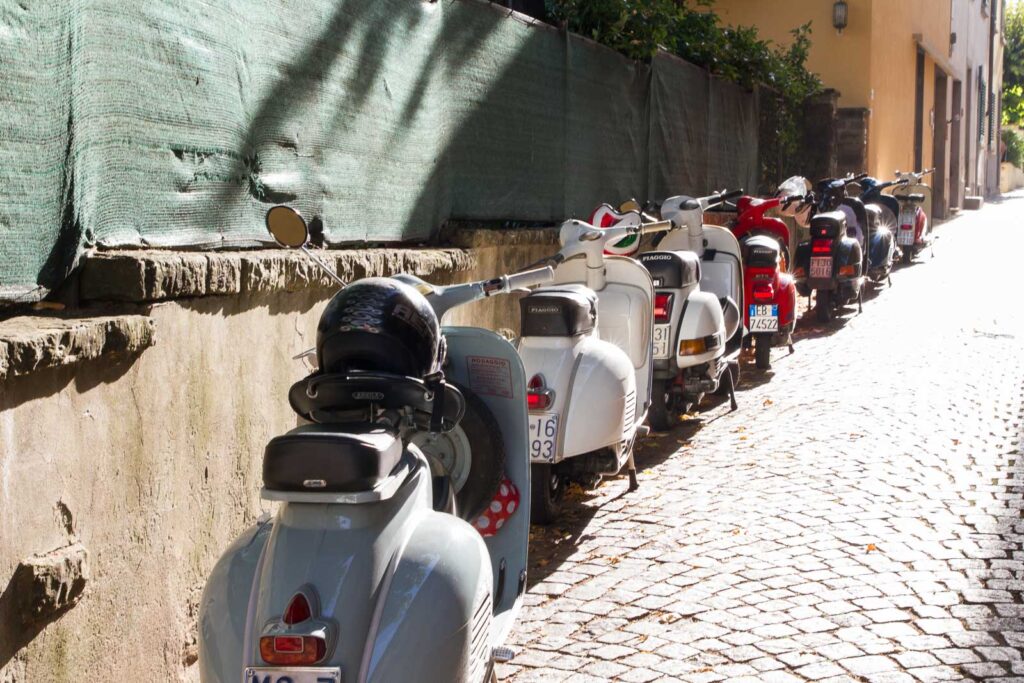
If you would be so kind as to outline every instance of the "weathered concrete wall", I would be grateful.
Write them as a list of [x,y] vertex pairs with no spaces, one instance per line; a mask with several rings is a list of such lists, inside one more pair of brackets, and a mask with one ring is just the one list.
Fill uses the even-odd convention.
[[[253,272],[269,273],[262,288],[240,286],[237,293],[143,304],[137,313],[154,336],[155,343],[75,358],[39,352],[53,361],[10,372],[0,386],[0,642],[0,681],[194,680],[196,609],[206,575],[221,551],[241,529],[272,508],[258,498],[262,449],[269,438],[296,425],[286,400],[287,388],[304,374],[303,365],[291,357],[314,344],[316,319],[333,290],[297,276],[304,264],[286,259],[262,261],[251,255]],[[462,281],[511,271],[553,251],[551,231],[484,232],[457,231],[450,236],[469,257],[423,277],[435,282]],[[58,589],[46,614],[28,627],[22,623],[24,565],[44,573]],[[201,281],[186,254],[161,273],[169,288],[155,289],[158,279],[125,277],[120,287],[162,292],[185,292],[184,283]],[[454,322],[470,321],[493,328],[515,327],[515,298],[505,296],[459,313]],[[57,603],[60,582],[85,587],[77,603]],[[18,322],[23,338],[12,346],[22,357],[30,344],[32,321]],[[62,343],[42,334],[42,344],[55,353]],[[0,322],[0,338],[12,325]],[[44,330],[57,324],[50,320],[39,323]],[[420,261],[397,259],[408,267]],[[135,272],[153,272],[145,265]]]

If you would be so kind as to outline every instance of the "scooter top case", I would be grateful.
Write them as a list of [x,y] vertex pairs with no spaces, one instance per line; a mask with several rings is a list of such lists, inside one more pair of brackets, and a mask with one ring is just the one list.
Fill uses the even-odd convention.
[[[649,271],[656,288],[654,364],[654,378],[661,379],[675,377],[679,369],[711,361],[724,354],[726,327],[722,307],[716,295],[700,291],[701,261],[692,251],[652,251],[640,255],[639,260]],[[702,354],[681,354],[683,340],[702,340],[706,349]]]
[[[598,297],[592,290],[576,282],[538,288],[520,301],[522,329],[518,350],[530,378],[539,377],[547,392],[549,402],[543,410],[554,420],[555,439],[535,440],[537,448],[531,446],[531,462],[556,464],[566,458],[614,446],[630,439],[644,413],[638,411],[636,370],[629,354],[612,341],[602,339],[599,332]],[[604,330],[609,336],[621,331],[609,321]],[[616,318],[602,309],[601,318]]]

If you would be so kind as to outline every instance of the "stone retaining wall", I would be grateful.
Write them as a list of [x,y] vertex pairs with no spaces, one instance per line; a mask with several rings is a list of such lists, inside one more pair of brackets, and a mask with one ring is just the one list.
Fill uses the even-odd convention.
[[[261,455],[265,441],[297,423],[286,402],[286,389],[306,371],[294,356],[313,345],[317,316],[335,287],[299,253],[274,251],[222,253],[119,252],[89,255],[82,269],[78,290],[81,306],[72,312],[14,318],[0,325],[0,682],[108,680],[195,681],[197,605],[208,570],[236,533],[272,507],[259,499]],[[346,279],[404,271],[441,283],[481,278],[517,269],[554,250],[554,230],[490,231],[450,230],[451,248],[330,251],[322,253]],[[514,296],[468,306],[452,320],[499,328],[517,325]]]

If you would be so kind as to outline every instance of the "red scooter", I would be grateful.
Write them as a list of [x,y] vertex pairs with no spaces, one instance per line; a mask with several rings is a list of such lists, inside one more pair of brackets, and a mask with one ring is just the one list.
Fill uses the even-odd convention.
[[766,199],[744,196],[736,201],[738,216],[731,230],[740,243],[743,258],[745,298],[744,322],[749,332],[749,338],[754,346],[756,368],[770,369],[771,347],[787,345],[792,354],[792,333],[795,327],[797,293],[793,277],[788,271],[790,262],[789,245],[790,238],[788,226],[781,219],[764,216],[767,211],[778,206],[786,197],[782,196]]

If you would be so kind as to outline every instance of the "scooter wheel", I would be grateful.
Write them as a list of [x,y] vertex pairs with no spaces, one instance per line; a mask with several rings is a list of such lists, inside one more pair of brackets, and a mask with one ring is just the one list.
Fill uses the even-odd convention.
[[770,359],[772,346],[770,337],[758,335],[755,340],[755,364],[758,369],[765,370],[772,368]]
[[648,414],[648,420],[651,426],[655,431],[662,432],[668,431],[673,425],[673,419],[677,416],[671,411],[672,397],[669,391],[669,380],[655,380],[652,387],[651,404]]
[[561,476],[556,472],[551,464],[544,463],[531,465],[531,521],[536,524],[545,525],[552,524],[559,515],[564,494],[564,482]]
[[831,319],[831,307],[830,292],[827,290],[818,290],[816,294],[816,301],[815,310],[817,322],[828,323]]
[[467,387],[458,386],[465,399],[466,408],[464,417],[452,431],[438,435],[431,435],[425,430],[416,434],[412,440],[420,449],[440,462],[453,480],[455,494],[456,512],[461,518],[472,523],[482,514],[493,499],[504,475],[504,467],[506,458],[500,426],[485,403]]
[[902,250],[901,263],[904,265],[910,265],[912,261],[913,255],[912,249],[908,247]]

